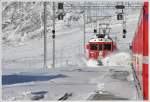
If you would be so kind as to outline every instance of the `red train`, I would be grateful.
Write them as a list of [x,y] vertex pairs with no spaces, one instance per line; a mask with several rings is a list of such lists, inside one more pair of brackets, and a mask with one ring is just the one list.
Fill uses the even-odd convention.
[[143,95],[144,100],[148,100],[148,2],[145,2],[143,7],[143,11],[142,11],[139,23],[133,40],[132,45],[132,50],[133,66],[136,73],[137,79],[139,80]]
[[115,50],[117,49],[115,41],[114,43],[113,41],[108,35],[102,34],[98,34],[96,37],[91,39],[86,46],[89,59],[99,60],[97,59],[100,57],[105,57],[110,54]]
[[117,49],[116,43],[115,43],[109,35],[110,31],[111,28],[110,28],[108,23],[101,23],[100,25],[99,23],[98,34],[97,31],[98,30],[94,29],[95,37],[91,39],[90,40],[86,46],[87,51],[86,49],[86,51],[88,56],[88,59],[96,60],[101,63],[100,65],[102,65],[102,64],[100,60],[100,59],[109,55],[114,51]]

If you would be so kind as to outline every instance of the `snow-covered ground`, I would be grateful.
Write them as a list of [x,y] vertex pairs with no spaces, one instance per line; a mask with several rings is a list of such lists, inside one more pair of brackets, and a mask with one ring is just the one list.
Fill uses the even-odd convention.
[[[134,83],[130,74],[132,75],[132,73],[130,69],[130,66],[112,66],[110,67],[101,67],[97,68],[93,67],[92,68],[82,67],[83,68],[77,67],[69,67],[63,68],[49,69],[33,69],[29,71],[27,69],[23,71],[18,69],[18,73],[14,72],[15,68],[11,73],[12,74],[7,74],[3,75],[3,99],[8,100],[32,100],[32,97],[38,96],[38,94],[32,94],[38,92],[42,94],[40,95],[44,94],[44,100],[57,100],[61,97],[66,93],[72,93],[72,97],[69,98],[69,100],[85,100],[92,94],[97,91],[107,91],[116,96],[117,97],[131,99],[137,99]],[[43,91],[46,93],[42,93]]]
[[[89,98],[93,94],[96,92],[106,91],[116,97],[128,99],[137,99],[137,95],[130,64],[131,59],[129,47],[129,43],[131,43],[138,22],[139,16],[139,10],[131,10],[127,16],[127,35],[125,39],[122,38],[122,29],[121,22],[116,20],[115,19],[116,16],[112,18],[114,19],[111,23],[112,31],[112,36],[117,36],[117,43],[119,51],[108,57],[103,60],[105,66],[97,67],[88,67],[86,57],[83,53],[83,21],[81,20],[78,22],[72,22],[70,26],[64,26],[62,21],[57,21],[56,27],[60,28],[56,32],[56,68],[51,68],[52,60],[52,43],[51,34],[49,31],[47,42],[48,61],[47,66],[48,64],[49,69],[43,68],[43,38],[32,39],[15,44],[15,43],[11,44],[3,43],[2,48],[2,84],[2,96],[3,100],[53,100],[57,100],[62,97],[66,93],[72,93],[68,99],[71,100],[85,100]],[[93,32],[93,23],[88,23],[85,30]],[[93,35],[93,33],[88,33],[86,36],[86,43]],[[91,65],[94,63],[88,63]]]

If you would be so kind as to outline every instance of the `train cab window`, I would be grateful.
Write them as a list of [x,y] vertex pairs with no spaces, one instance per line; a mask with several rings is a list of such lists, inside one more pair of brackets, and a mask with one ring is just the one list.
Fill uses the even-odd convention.
[[111,50],[111,46],[112,48],[111,44],[104,44],[104,50]]
[[99,51],[103,50],[102,49],[102,44],[99,44]]
[[98,47],[97,44],[90,44],[90,50],[97,50]]

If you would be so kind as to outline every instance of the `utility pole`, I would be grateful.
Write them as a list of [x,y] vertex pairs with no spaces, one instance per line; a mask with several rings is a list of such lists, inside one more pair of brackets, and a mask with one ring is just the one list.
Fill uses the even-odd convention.
[[84,41],[83,39],[84,43],[83,41],[84,45],[83,43],[84,47],[83,45],[84,53],[86,52],[85,49],[85,22],[86,24],[85,17],[86,10],[85,7],[85,1],[84,3],[84,13],[83,17],[84,21],[84,33],[83,31],[84,35],[83,33],[84,37],[83,35]]
[[52,52],[53,58],[53,62],[52,67],[55,68],[55,2],[53,2],[53,28],[52,32],[53,36],[52,34],[53,44],[53,52],[52,50],[53,54]]
[[44,7],[43,5],[44,9],[44,68],[47,68],[47,36],[46,32],[47,28],[46,29],[47,21],[46,8],[46,2],[44,2]]

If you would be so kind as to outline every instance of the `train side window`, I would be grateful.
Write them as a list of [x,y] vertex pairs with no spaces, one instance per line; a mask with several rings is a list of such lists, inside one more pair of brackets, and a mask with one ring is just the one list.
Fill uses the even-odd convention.
[[99,51],[103,50],[102,49],[102,44],[99,44]]
[[111,50],[111,46],[112,48],[111,44],[104,44],[104,50]]
[[97,44],[90,44],[90,50],[97,50]]

